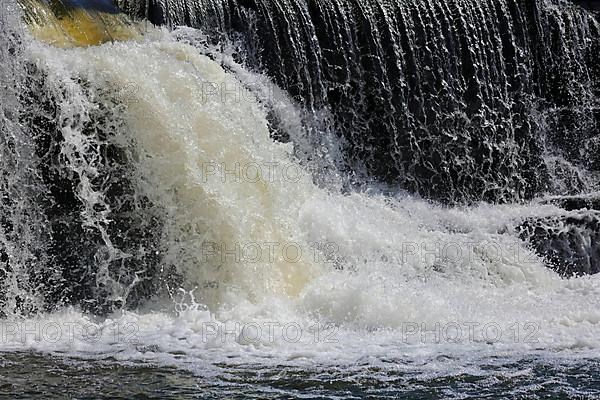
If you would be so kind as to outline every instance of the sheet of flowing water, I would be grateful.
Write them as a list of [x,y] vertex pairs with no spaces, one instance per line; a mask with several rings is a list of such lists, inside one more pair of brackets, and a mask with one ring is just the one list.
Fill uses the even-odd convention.
[[168,26],[184,25],[203,29],[215,42],[239,38],[250,67],[265,71],[288,92],[313,109],[325,104],[330,108],[339,135],[346,139],[343,160],[353,172],[364,170],[368,176],[445,203],[478,202],[515,202],[548,190],[562,195],[597,190],[598,118],[598,47],[600,28],[597,16],[566,0],[445,0],[364,0],[261,0],[239,1],[217,0],[116,0],[128,12]]
[[[575,371],[592,371],[600,348],[600,276],[563,279],[545,267],[518,238],[514,228],[524,217],[560,215],[565,211],[550,205],[483,205],[467,208],[444,208],[410,196],[388,197],[375,192],[341,194],[334,185],[315,185],[304,160],[295,159],[292,144],[277,143],[270,138],[265,103],[247,87],[269,84],[263,77],[248,73],[224,59],[216,62],[191,45],[177,42],[170,33],[149,29],[144,39],[85,48],[61,49],[28,40],[22,56],[45,71],[45,89],[56,95],[64,161],[80,180],[77,190],[85,224],[100,233],[104,248],[94,267],[115,300],[127,301],[130,288],[113,277],[109,266],[129,256],[114,244],[105,227],[109,213],[106,195],[93,184],[101,161],[98,148],[82,127],[99,103],[110,100],[122,105],[110,114],[111,139],[128,150],[135,193],[159,206],[163,219],[160,253],[162,266],[174,266],[184,278],[182,288],[170,288],[173,299],[158,298],[136,311],[121,311],[105,318],[93,317],[73,308],[35,316],[7,318],[0,321],[1,347],[6,352],[33,351],[96,361],[59,361],[79,371],[81,365],[100,376],[112,376],[106,369],[119,368],[132,373],[131,383],[144,364],[159,365],[143,372],[144,380],[157,376],[178,381],[163,385],[164,396],[176,397],[181,387],[195,387],[201,394],[230,388],[232,396],[278,397],[299,395],[303,386],[313,396],[395,396],[402,392],[434,396],[480,390],[533,391],[542,388],[574,394],[576,385],[569,382]],[[46,365],[54,361],[15,354],[2,357],[11,375],[17,373],[10,361]],[[12,270],[13,284],[19,288],[19,270]],[[529,386],[524,389],[511,386],[511,379]],[[290,112],[291,102],[286,100],[278,106]],[[591,380],[587,392],[598,389],[597,383]],[[36,246],[34,234],[24,246]]]

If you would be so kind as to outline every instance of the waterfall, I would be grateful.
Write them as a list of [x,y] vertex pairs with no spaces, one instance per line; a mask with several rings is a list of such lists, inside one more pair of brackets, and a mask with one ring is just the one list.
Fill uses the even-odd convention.
[[346,139],[345,160],[351,172],[364,168],[372,179],[447,203],[487,201],[512,202],[565,189],[572,193],[597,188],[599,130],[598,97],[598,40],[600,33],[597,16],[565,0],[506,0],[466,1],[406,0],[400,1],[308,0],[260,0],[238,1],[204,0],[161,0],[145,2],[122,0],[118,3],[131,14],[168,26],[187,25],[212,33],[214,41],[241,41],[247,65],[274,77],[277,83],[311,110],[325,105],[332,110],[339,135]]
[[[205,323],[293,323],[306,330],[319,324],[343,333],[361,331],[370,340],[404,340],[406,323],[430,327],[466,322],[477,339],[461,338],[463,344],[511,343],[509,335],[488,339],[486,327],[535,328],[537,342],[519,343],[530,348],[568,348],[585,345],[598,349],[598,276],[578,276],[597,272],[597,194],[581,195],[598,189],[598,21],[595,13],[563,1],[327,1],[216,2],[210,1],[120,2],[129,13],[172,26],[160,28],[102,9],[76,10],[23,0],[24,14],[12,1],[1,19],[0,156],[0,324],[22,318],[92,319],[103,330],[116,320],[136,322],[144,346],[159,336],[169,355],[207,353],[223,343],[205,340]],[[315,349],[305,336],[296,344],[279,340],[290,360]],[[237,330],[235,345],[274,346],[265,338],[247,341]],[[353,350],[365,350],[360,338]]]
[[[15,143],[6,143],[3,176],[3,253],[7,267],[7,297],[4,312],[8,314],[46,307],[57,308],[76,301],[87,309],[102,313],[160,294],[176,295],[175,283],[197,292],[194,298],[211,307],[228,301],[228,292],[241,292],[240,296],[258,301],[267,294],[296,295],[316,270],[309,260],[295,259],[301,241],[291,219],[313,184],[310,175],[292,160],[291,145],[271,141],[266,110],[244,83],[224,71],[220,65],[191,46],[177,43],[160,31],[148,27],[146,38],[156,37],[154,44],[146,41],[108,44],[104,47],[64,50],[32,42],[10,72],[18,77],[6,98],[15,97],[14,103],[4,103],[15,120],[5,116],[5,140],[14,137]],[[23,130],[11,131],[11,122],[22,125]],[[296,191],[287,190],[291,178]],[[87,20],[77,28],[87,30]],[[18,169],[23,175],[11,176]],[[63,37],[61,31],[52,37]]]

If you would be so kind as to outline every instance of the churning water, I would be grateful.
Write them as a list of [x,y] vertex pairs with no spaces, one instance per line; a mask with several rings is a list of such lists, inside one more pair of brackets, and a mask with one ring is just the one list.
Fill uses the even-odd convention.
[[[538,53],[524,44],[524,14],[510,1],[496,1],[507,19],[483,29],[463,0],[442,5],[420,1],[368,2],[395,33],[377,45],[395,54],[362,54],[371,43],[359,43],[349,2],[309,2],[312,7],[340,7],[327,29],[313,26],[301,1],[259,3],[243,13],[247,26],[261,26],[260,7],[288,16],[288,31],[278,29],[286,20],[270,15],[273,29],[290,48],[277,54],[286,60],[265,69],[266,51],[251,49],[247,39],[226,34],[229,11],[183,0],[184,11],[161,2],[162,21],[195,26],[167,30],[102,10],[85,10],[86,24],[75,28],[88,33],[90,21],[101,24],[94,35],[71,35],[74,13],[57,19],[45,4],[24,1],[26,25],[17,3],[3,2],[0,99],[0,241],[2,393],[26,398],[68,395],[77,398],[131,398],[136,395],[160,398],[359,398],[501,396],[592,396],[600,392],[597,372],[600,346],[600,276],[559,273],[528,239],[527,223],[545,227],[553,221],[593,221],[574,228],[592,273],[598,260],[592,210],[566,210],[548,198],[584,193],[592,200],[597,189],[597,79],[588,48],[598,49],[598,23],[592,13],[562,2],[533,2],[547,21],[537,21],[539,31],[555,21],[564,36],[565,62],[541,79]],[[312,26],[315,35],[331,34],[345,54],[333,67],[318,38],[301,30]],[[346,90],[332,73],[361,55],[364,69],[347,73]],[[480,15],[497,15],[491,2],[481,2]],[[453,35],[442,33],[458,14],[462,18]],[[569,89],[546,84],[564,73]],[[380,62],[389,69],[369,78],[369,69]],[[377,95],[370,79],[390,80]],[[560,144],[578,139],[577,153]],[[422,66],[421,78],[401,72]],[[69,381],[63,392],[55,384],[56,378]],[[295,62],[296,79],[284,73]],[[564,91],[574,98],[557,104]]]

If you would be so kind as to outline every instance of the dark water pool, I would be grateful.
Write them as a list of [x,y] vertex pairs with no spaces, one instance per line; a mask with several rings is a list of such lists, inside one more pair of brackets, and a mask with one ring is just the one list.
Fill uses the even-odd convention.
[[561,364],[533,358],[501,362],[491,359],[488,365],[480,365],[477,374],[458,370],[444,375],[433,376],[420,372],[421,368],[415,365],[415,373],[394,371],[393,363],[406,363],[410,361],[389,361],[390,368],[365,365],[340,366],[324,368],[314,367],[239,365],[220,364],[200,366],[195,373],[176,368],[118,361],[113,359],[89,360],[25,352],[0,354],[0,398],[7,399],[275,399],[415,399],[480,398],[499,399],[503,398],[532,399],[600,399],[600,361],[590,359]]

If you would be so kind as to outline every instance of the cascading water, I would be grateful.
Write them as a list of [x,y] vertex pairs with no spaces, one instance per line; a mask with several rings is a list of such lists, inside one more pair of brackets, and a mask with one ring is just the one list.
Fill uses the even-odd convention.
[[[428,376],[447,375],[457,359],[468,360],[469,370],[485,375],[483,356],[574,351],[594,356],[600,348],[600,283],[597,276],[562,277],[547,266],[589,273],[597,272],[597,213],[592,210],[595,197],[548,197],[526,203],[447,206],[422,200],[418,194],[452,203],[491,200],[503,203],[545,194],[576,194],[597,189],[598,72],[599,24],[592,13],[563,2],[464,1],[348,2],[225,2],[120,2],[124,9],[158,22],[195,26],[168,31],[98,10],[86,10],[85,21],[102,21],[99,37],[71,33],[88,29],[68,9],[59,18],[45,3],[25,2],[26,30],[16,3],[8,3],[1,20],[0,190],[1,338],[5,349],[35,349],[173,364],[212,375],[209,365],[375,365],[386,373],[394,368],[385,360],[419,360],[413,368]],[[37,325],[94,327],[94,341],[80,330],[48,342],[41,327],[39,335],[19,334],[15,320]],[[115,335],[124,326],[135,326],[135,335],[119,341]],[[112,25],[125,36],[113,36]]]
[[600,32],[597,17],[567,1],[514,0],[464,1],[398,1],[306,0],[278,1],[167,0],[151,2],[119,0],[124,9],[160,24],[193,26],[211,33],[216,42],[226,37],[241,40],[250,65],[273,76],[276,82],[311,109],[326,105],[332,109],[339,134],[347,139],[346,158],[351,168],[363,164],[371,176],[428,197],[450,202],[523,200],[552,190],[562,174],[571,192],[596,186],[598,166],[598,40]]

